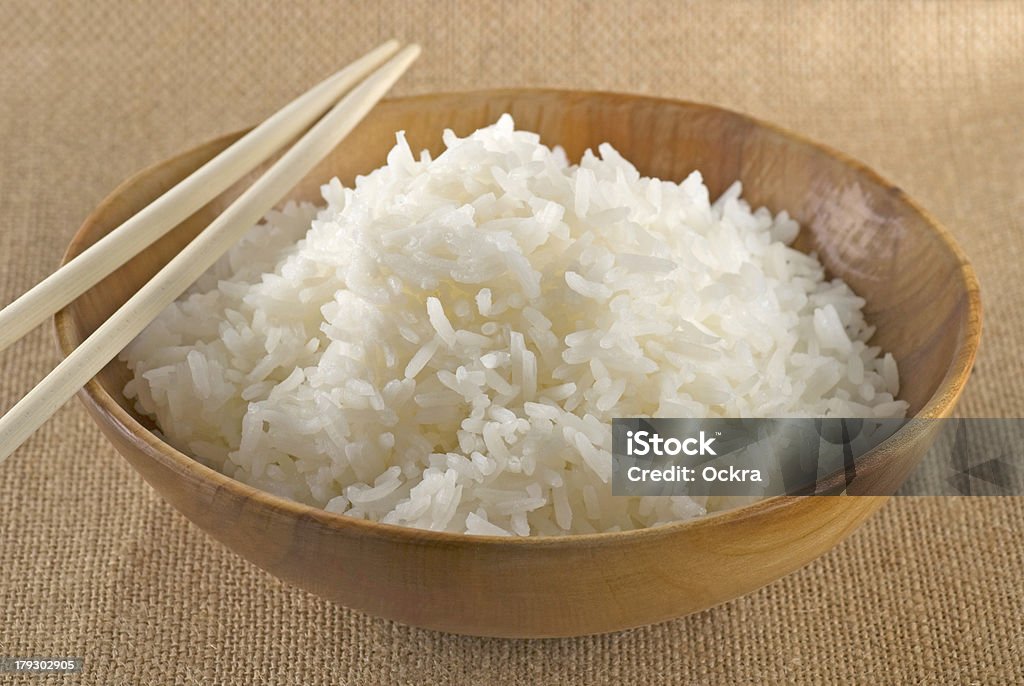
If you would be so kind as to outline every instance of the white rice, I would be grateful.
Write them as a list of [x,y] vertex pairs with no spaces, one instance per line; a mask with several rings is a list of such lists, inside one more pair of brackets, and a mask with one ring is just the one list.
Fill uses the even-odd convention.
[[785,212],[751,211],[737,182],[713,203],[698,171],[681,183],[644,178],[608,144],[572,167],[561,149],[542,146],[536,134],[515,130],[508,115],[464,139],[445,131],[446,151],[433,161],[426,152],[415,159],[401,132],[385,166],[344,189],[336,178],[322,188],[326,208],[292,205],[271,214],[181,299],[165,311],[122,355],[135,375],[125,391],[177,447],[248,484],[347,516],[429,529],[492,535],[546,535],[634,529],[700,515],[716,504],[679,497],[611,497],[610,419],[619,416],[904,416],[895,359],[867,343],[873,332],[861,313],[864,302],[839,280],[827,281],[819,260],[788,247],[800,229]]

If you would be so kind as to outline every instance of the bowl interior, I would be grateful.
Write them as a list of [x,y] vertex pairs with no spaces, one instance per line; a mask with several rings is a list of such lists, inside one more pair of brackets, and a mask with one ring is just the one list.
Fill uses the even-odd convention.
[[[969,371],[980,331],[980,308],[974,276],[953,240],[899,191],[857,163],[806,140],[744,116],[704,105],[629,96],[553,91],[496,91],[426,96],[385,101],[289,195],[289,199],[319,201],[319,185],[335,175],[345,184],[382,164],[398,130],[404,130],[412,147],[439,152],[444,127],[463,135],[495,121],[502,112],[511,112],[519,128],[537,131],[546,144],[563,146],[572,160],[604,141],[610,142],[644,174],[679,181],[698,168],[715,196],[739,178],[750,203],[776,211],[787,210],[802,226],[798,248],[816,252],[832,276],[840,276],[867,301],[866,316],[878,328],[872,343],[892,352],[901,366],[901,397],[910,403],[912,415],[945,416],[950,412]],[[58,335],[65,354],[95,329],[248,185],[259,169],[67,307]],[[68,259],[96,241],[236,139],[233,133],[143,171],[117,189],[84,224],[68,250]],[[153,423],[137,414],[121,392],[130,377],[126,365],[114,360],[97,376],[98,386],[145,428]]]

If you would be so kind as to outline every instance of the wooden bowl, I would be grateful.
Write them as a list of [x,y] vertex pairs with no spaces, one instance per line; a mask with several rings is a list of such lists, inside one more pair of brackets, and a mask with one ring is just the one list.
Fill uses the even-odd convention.
[[[414,625],[458,633],[511,637],[567,636],[614,631],[692,613],[745,594],[804,565],[830,549],[884,503],[885,497],[780,497],[700,519],[634,532],[522,539],[435,533],[350,519],[270,495],[221,475],[162,442],[121,394],[129,373],[123,364],[114,361],[89,383],[79,396],[114,446],[167,501],[217,540],[278,578],[356,610]],[[967,379],[980,338],[980,300],[975,274],[949,233],[898,189],[864,166],[822,146],[749,117],[705,105],[616,94],[526,90],[416,96],[383,102],[337,151],[295,189],[292,197],[318,201],[318,185],[334,174],[346,183],[382,164],[398,130],[404,129],[412,146],[438,151],[445,126],[463,135],[511,111],[519,127],[539,132],[546,143],[562,145],[575,160],[587,148],[608,140],[643,173],[677,181],[699,168],[714,195],[738,178],[750,203],[790,212],[803,226],[799,248],[816,251],[832,274],[843,278],[868,301],[867,316],[878,328],[874,341],[896,356],[903,374],[902,394],[918,417],[948,417]],[[67,355],[239,192],[235,187],[56,316],[60,349]],[[82,225],[64,259],[73,257],[229,144],[237,134],[220,138],[142,171],[118,187]],[[916,422],[881,446],[857,467],[864,482],[893,491],[928,449],[933,433]]]

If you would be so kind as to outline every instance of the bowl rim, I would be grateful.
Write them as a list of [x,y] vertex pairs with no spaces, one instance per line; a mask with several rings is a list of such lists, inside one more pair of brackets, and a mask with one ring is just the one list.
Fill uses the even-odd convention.
[[[77,394],[97,422],[104,420],[138,450],[184,478],[205,481],[237,498],[251,500],[283,517],[311,519],[319,525],[350,534],[371,534],[381,538],[422,545],[467,546],[533,546],[537,547],[613,545],[629,539],[668,537],[676,531],[736,522],[787,506],[810,496],[776,496],[701,517],[633,530],[544,536],[501,536],[435,531],[348,517],[264,491],[228,476],[179,451],[146,428],[128,412],[93,377]],[[545,88],[504,88],[439,92],[384,99],[384,103],[424,101],[439,98],[475,97],[484,99],[513,98],[527,96],[568,97],[679,106],[724,115],[751,126],[767,130],[829,157],[889,191],[897,202],[902,203],[918,214],[955,259],[967,301],[962,333],[953,351],[953,362],[928,401],[913,419],[948,418],[965,386],[977,354],[982,330],[982,307],[979,282],[971,264],[949,230],[905,192],[859,160],[814,139],[744,113],[706,103],[647,95],[604,91]],[[218,136],[140,169],[121,182],[102,200],[77,229],[61,260],[61,266],[84,249],[86,232],[111,208],[125,191],[160,171],[163,167],[208,150],[214,155],[250,129],[244,129]],[[72,312],[73,302],[54,315],[53,324],[59,354],[65,358],[76,346],[78,320]],[[902,441],[918,422],[910,422],[878,447]],[[864,498],[888,496],[844,496]]]

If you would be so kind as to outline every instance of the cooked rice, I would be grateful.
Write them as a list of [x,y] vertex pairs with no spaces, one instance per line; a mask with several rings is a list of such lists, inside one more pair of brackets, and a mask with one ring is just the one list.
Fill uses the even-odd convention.
[[828,280],[818,259],[790,247],[800,228],[786,213],[748,207],[737,182],[713,203],[698,171],[679,183],[643,177],[607,143],[572,166],[561,149],[546,147],[506,116],[465,138],[444,132],[445,152],[433,160],[425,151],[416,159],[400,132],[385,165],[345,189],[336,178],[322,187],[326,208],[292,204],[272,214],[122,353],[135,377],[124,390],[141,412],[154,417],[169,442],[233,477],[276,494],[353,517],[429,529],[492,535],[547,535],[632,529],[700,515],[717,504],[683,497],[611,497],[611,418],[634,416],[673,417],[904,416],[895,359],[867,343],[873,332],[861,313],[865,302],[838,279]]

